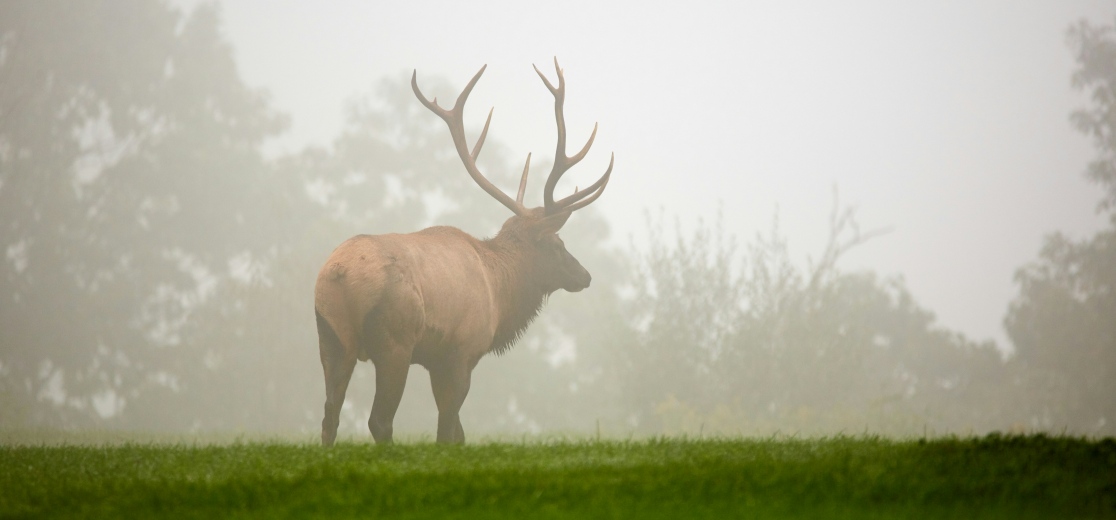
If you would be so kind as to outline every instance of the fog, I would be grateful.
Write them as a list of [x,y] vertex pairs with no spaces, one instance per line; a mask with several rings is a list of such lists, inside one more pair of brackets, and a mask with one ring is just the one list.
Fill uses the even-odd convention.
[[[1112,25],[1116,3],[1096,1],[909,3],[881,2],[742,2],[721,4],[456,2],[365,3],[238,0],[213,4],[181,0],[86,7],[75,15],[56,3],[10,3],[0,12],[0,162],[3,265],[0,428],[316,432],[324,396],[312,314],[314,277],[333,247],[355,233],[412,232],[429,224],[455,225],[479,237],[494,235],[508,212],[474,185],[452,153],[448,132],[409,92],[410,73],[445,106],[483,64],[488,66],[464,113],[471,140],[495,107],[482,165],[508,193],[528,151],[544,173],[555,148],[553,101],[530,66],[553,78],[555,56],[566,73],[566,125],[572,150],[600,126],[589,157],[563,179],[559,192],[594,182],[614,152],[617,164],[605,194],[563,230],[563,240],[595,277],[590,291],[555,294],[521,343],[507,355],[482,359],[461,416],[467,434],[487,435],[832,432],[963,433],[1003,430],[1113,434],[1113,335],[1075,326],[1067,316],[1105,316],[1107,303],[1081,296],[1085,311],[1046,315],[1027,291],[1048,278],[1018,270],[1039,261],[1052,233],[1081,242],[1111,231],[1110,212],[1096,210],[1105,190],[1083,174],[1103,151],[1071,124],[1070,114],[1092,102],[1070,79],[1081,66],[1066,32],[1073,24]],[[436,412],[425,370],[414,366],[395,426],[404,434],[433,436]],[[364,439],[374,385],[372,366],[360,363],[343,410],[342,433]],[[528,187],[528,205],[539,203],[542,180]]]
[[298,1],[222,3],[228,34],[247,82],[268,88],[277,105],[293,115],[291,131],[272,146],[291,151],[309,143],[327,144],[342,126],[344,103],[383,77],[403,77],[413,69],[463,85],[482,64],[490,65],[471,102],[473,124],[480,125],[488,107],[496,107],[492,133],[518,155],[548,153],[553,147],[552,108],[531,64],[546,70],[557,55],[571,83],[567,113],[570,131],[588,135],[594,121],[602,125],[590,164],[570,176],[591,181],[614,150],[621,167],[602,207],[620,240],[640,231],[642,209],[663,207],[682,216],[708,215],[720,203],[736,231],[745,236],[766,228],[776,207],[797,251],[803,255],[821,246],[831,186],[839,185],[845,199],[860,206],[864,222],[896,231],[850,259],[855,265],[903,275],[923,301],[951,327],[981,339],[1005,340],[1000,324],[1004,307],[1014,293],[1010,274],[1039,248],[1042,236],[1058,229],[1082,236],[1104,224],[1094,212],[1096,189],[1078,175],[1092,154],[1089,142],[1073,131],[1066,116],[1086,99],[1068,83],[1074,59],[1065,46],[1065,28],[1080,18],[1108,20],[1112,2],[962,2],[939,5],[897,4],[893,2],[744,2],[698,5],[583,2],[557,8],[502,1],[465,6],[454,2],[415,2],[390,6],[351,2],[325,8]]

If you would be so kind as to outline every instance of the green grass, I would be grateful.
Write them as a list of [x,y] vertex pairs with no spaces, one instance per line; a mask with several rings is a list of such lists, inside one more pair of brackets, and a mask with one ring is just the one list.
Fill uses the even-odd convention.
[[352,442],[329,448],[286,442],[252,442],[211,445],[164,444],[0,445],[0,517],[161,517],[572,518],[1116,518],[1116,441],[1037,436],[991,436],[983,438],[900,441],[875,438],[843,438],[792,440],[700,440],[666,439],[640,441],[485,443],[456,446],[405,444],[385,447]]

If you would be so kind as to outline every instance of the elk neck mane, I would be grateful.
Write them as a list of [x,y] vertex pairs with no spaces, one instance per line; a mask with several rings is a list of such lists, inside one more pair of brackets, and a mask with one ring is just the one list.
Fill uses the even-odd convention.
[[552,291],[546,290],[540,282],[540,275],[523,245],[526,239],[516,226],[506,226],[494,237],[481,241],[484,248],[491,256],[490,270],[495,284],[495,292],[499,307],[500,319],[489,351],[497,355],[503,354],[513,346],[536,317]]

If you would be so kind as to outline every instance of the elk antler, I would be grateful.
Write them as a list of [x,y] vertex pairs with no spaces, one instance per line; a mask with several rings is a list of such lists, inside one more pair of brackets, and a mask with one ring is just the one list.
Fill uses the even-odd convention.
[[555,100],[555,114],[557,126],[557,144],[552,168],[544,187],[544,208],[547,215],[565,211],[576,211],[592,202],[602,194],[611,174],[614,160],[614,153],[611,157],[608,168],[602,177],[588,187],[558,201],[553,199],[553,192],[559,180],[564,173],[583,159],[594,141],[597,128],[596,122],[590,138],[580,151],[572,157],[566,155],[566,133],[564,117],[564,104],[565,86],[563,72],[555,58],[554,63],[558,78],[557,88],[534,66],[536,72],[553,95]]
[[478,185],[494,198],[520,216],[527,216],[530,212],[522,203],[522,198],[525,187],[527,172],[526,166],[520,184],[517,200],[513,200],[486,178],[476,166],[476,161],[487,134],[492,115],[491,108],[483,129],[471,152],[469,151],[464,133],[463,112],[464,105],[471,91],[487,67],[485,64],[469,82],[459,96],[453,108],[448,110],[441,108],[437,103],[437,97],[432,102],[422,94],[417,84],[417,69],[412,76],[411,85],[414,92],[423,105],[440,117],[447,123],[456,149],[469,174]]
[[[463,112],[464,105],[471,91],[485,70],[486,65],[479,70],[462,91],[452,109],[443,109],[437,103],[437,97],[432,102],[422,94],[417,84],[417,70],[412,74],[411,86],[421,103],[447,123],[456,149],[469,174],[478,185],[493,197],[518,215],[525,216],[531,212],[522,204],[532,154],[528,154],[515,201],[491,183],[478,169],[476,161],[487,134],[492,115],[491,109],[480,135],[472,150],[469,150],[464,133]],[[558,76],[558,88],[554,87],[546,77],[535,67],[536,71],[555,98],[555,112],[557,124],[557,143],[553,166],[544,187],[544,207],[546,216],[565,211],[572,212],[584,207],[598,198],[603,192],[612,172],[614,157],[610,157],[609,167],[602,177],[588,187],[558,201],[553,199],[553,192],[561,176],[570,168],[583,159],[594,141],[597,128],[596,123],[588,141],[578,153],[571,157],[565,154],[566,135],[563,109],[565,89],[563,73],[555,57],[554,61]]]

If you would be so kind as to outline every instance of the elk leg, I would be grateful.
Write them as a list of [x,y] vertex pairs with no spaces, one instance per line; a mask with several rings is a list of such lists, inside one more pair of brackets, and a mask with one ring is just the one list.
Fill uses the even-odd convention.
[[335,336],[330,330],[327,334],[319,333],[320,351],[325,381],[326,393],[326,398],[321,436],[323,446],[331,446],[335,440],[339,423],[340,410],[344,402],[346,391],[357,360],[355,356],[347,355]]
[[437,436],[437,443],[464,443],[464,435],[459,413],[470,387],[471,370],[463,365],[457,366],[451,366],[445,367],[439,367],[431,371],[431,385],[439,413]]
[[376,442],[380,444],[389,444],[393,442],[393,421],[404,391],[410,365],[410,358],[404,354],[403,349],[378,357],[374,362],[376,370],[376,390],[373,406],[368,422],[369,429]]

